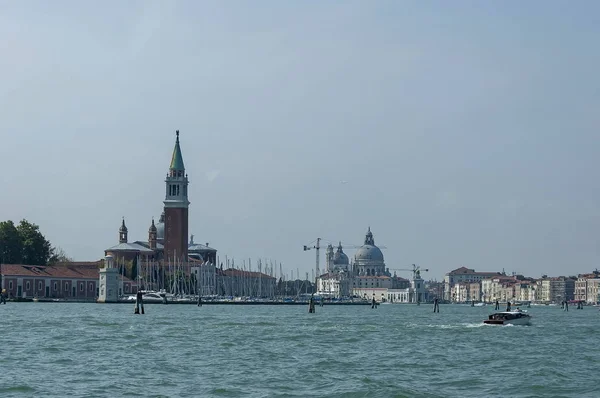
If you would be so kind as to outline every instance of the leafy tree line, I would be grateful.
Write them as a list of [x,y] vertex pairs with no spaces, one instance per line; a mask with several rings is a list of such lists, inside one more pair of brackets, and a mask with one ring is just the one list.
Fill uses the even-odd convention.
[[24,219],[16,226],[12,220],[0,222],[0,263],[11,264],[40,265],[47,265],[59,262],[68,262],[72,261],[65,253],[62,249],[52,246],[51,244],[39,230],[39,226]]

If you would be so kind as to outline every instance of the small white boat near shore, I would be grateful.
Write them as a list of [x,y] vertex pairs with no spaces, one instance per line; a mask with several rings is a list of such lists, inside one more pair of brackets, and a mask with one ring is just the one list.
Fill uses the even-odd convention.
[[505,325],[509,324],[514,325],[530,325],[531,316],[526,311],[518,310],[513,311],[497,312],[496,313],[489,315],[488,319],[483,321],[484,324],[497,325]]

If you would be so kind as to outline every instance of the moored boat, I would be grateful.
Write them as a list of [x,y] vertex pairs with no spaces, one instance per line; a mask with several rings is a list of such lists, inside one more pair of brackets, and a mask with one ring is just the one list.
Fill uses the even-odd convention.
[[509,324],[516,325],[530,325],[531,315],[527,314],[526,311],[517,310],[513,311],[499,312],[489,315],[488,319],[484,320],[484,324],[499,325],[505,325]]

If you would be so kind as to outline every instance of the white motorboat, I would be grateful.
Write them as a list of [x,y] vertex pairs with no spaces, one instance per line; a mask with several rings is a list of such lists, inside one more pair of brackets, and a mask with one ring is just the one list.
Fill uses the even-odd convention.
[[518,310],[513,311],[497,312],[496,313],[489,315],[488,319],[483,321],[484,324],[499,325],[505,325],[509,324],[516,325],[530,325],[531,316],[526,311]]
[[485,306],[488,305],[484,302],[478,302],[480,303],[476,303],[472,306],[479,307]]
[[155,292],[147,292],[149,293],[144,293],[142,297],[143,302],[154,303],[161,303],[164,301],[164,297],[159,293]]

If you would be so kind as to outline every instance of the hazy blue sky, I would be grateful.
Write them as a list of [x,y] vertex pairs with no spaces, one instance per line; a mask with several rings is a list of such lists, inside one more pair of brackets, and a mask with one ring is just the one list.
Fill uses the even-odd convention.
[[440,279],[445,272],[463,265],[483,271],[504,269],[534,276],[586,272],[600,265],[600,238],[600,78],[600,1],[531,1],[525,2],[433,1],[270,1],[0,1],[0,160],[1,168],[0,219],[35,221],[50,240],[77,260],[96,260],[117,241],[121,217],[125,215],[131,240],[146,239],[151,217],[160,217],[164,184],[177,128],[181,131],[182,151],[190,179],[190,231],[198,242],[208,242],[221,253],[237,259],[265,257],[282,262],[285,269],[312,270],[315,256],[301,248],[318,237],[360,245],[370,224],[377,243],[389,247],[384,252],[389,268],[408,268],[413,262],[431,270],[427,275]]

